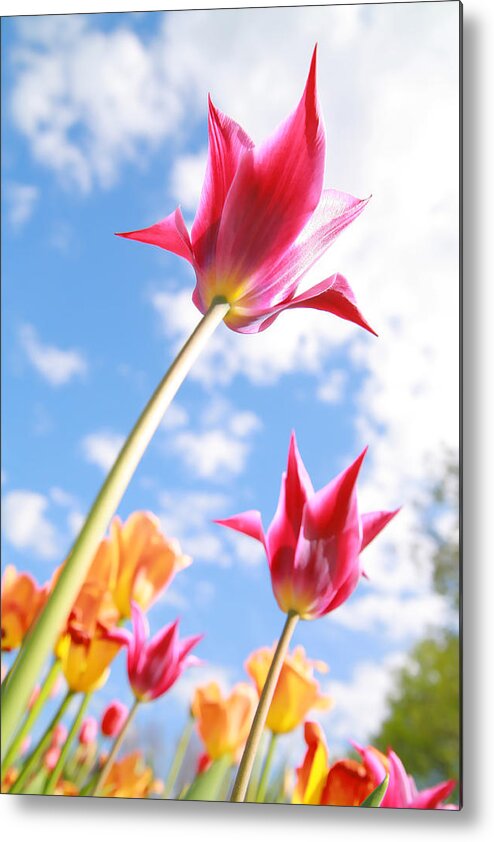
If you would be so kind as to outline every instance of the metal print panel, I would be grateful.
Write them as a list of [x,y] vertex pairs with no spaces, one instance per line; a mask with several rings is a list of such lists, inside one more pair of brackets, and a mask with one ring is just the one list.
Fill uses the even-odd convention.
[[295,804],[456,811],[461,806],[459,623],[459,149],[461,5],[457,1],[359,5],[19,17],[2,19],[3,273],[2,668],[2,793]]

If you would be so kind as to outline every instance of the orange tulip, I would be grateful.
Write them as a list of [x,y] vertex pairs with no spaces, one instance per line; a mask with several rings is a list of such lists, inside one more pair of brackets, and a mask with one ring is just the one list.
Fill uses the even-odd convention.
[[215,760],[229,753],[234,759],[244,745],[247,738],[257,705],[257,696],[254,689],[246,683],[238,683],[233,689],[229,697],[223,698],[221,691],[217,683],[213,682],[196,689],[191,708],[193,716],[197,719],[198,731],[210,759]]
[[374,790],[375,784],[369,771],[363,764],[351,759],[340,760],[330,767],[328,750],[321,727],[316,722],[306,722],[305,727],[305,738],[307,745],[307,750],[303,763],[296,771],[297,780],[293,795],[292,802],[297,804],[357,806]]
[[147,512],[134,512],[123,525],[118,517],[112,521],[110,539],[118,549],[118,564],[113,592],[114,600],[121,616],[127,618],[131,617],[131,601],[137,602],[143,610],[147,609],[165,587],[169,584],[175,573],[191,564],[191,558],[182,554],[177,541],[167,539],[160,530],[159,520],[152,514]]
[[75,692],[90,692],[102,686],[109,677],[109,665],[119,650],[120,643],[106,639],[106,632],[113,627],[118,619],[118,613],[108,592],[92,584],[85,584],[79,594],[64,631],[58,642],[55,653],[61,662],[63,672],[69,689]]
[[[310,709],[328,709],[332,703],[330,698],[321,694],[319,685],[314,676],[314,671],[327,672],[328,667],[324,662],[307,660],[303,646],[299,646],[294,649],[293,654],[288,653],[283,664],[266,722],[266,727],[274,733],[278,734],[290,732],[303,723]],[[244,666],[255,683],[259,695],[263,689],[275,649],[261,648],[250,655]]]
[[152,791],[154,778],[152,769],[144,764],[141,753],[137,751],[126,756],[113,764],[106,780],[102,795],[106,796],[126,798],[141,798],[146,797]]
[[18,573],[13,565],[8,565],[2,578],[1,591],[1,651],[10,651],[17,648],[21,645],[28,630],[37,617],[46,599],[48,589],[39,587],[33,577],[26,573]]

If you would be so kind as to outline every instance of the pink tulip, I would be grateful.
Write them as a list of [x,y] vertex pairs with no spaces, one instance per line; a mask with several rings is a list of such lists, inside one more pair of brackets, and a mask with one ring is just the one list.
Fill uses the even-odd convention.
[[79,743],[82,745],[89,745],[95,742],[98,734],[98,725],[97,721],[94,717],[88,716],[83,722],[79,734]]
[[117,628],[106,634],[107,638],[128,646],[127,664],[129,680],[135,696],[141,702],[154,700],[168,691],[187,667],[198,663],[198,659],[188,654],[202,638],[200,634],[180,641],[178,635],[178,620],[162,629],[149,641],[149,624],[140,606],[134,600],[131,607],[133,634],[126,630]]
[[47,751],[44,756],[43,762],[46,769],[51,772],[55,769],[61,753],[61,748],[56,745],[52,745]]
[[434,786],[421,791],[417,790],[414,780],[406,772],[402,762],[395,752],[388,748],[387,758],[371,746],[365,748],[353,742],[354,747],[360,754],[366,767],[374,779],[375,787],[381,783],[388,771],[389,773],[389,782],[381,807],[400,808],[431,809],[458,809],[457,805],[445,805],[444,801],[456,787],[456,780],[444,781]]
[[53,746],[62,746],[65,742],[68,735],[68,731],[66,726],[62,723],[58,723],[54,728],[52,733],[51,744]]
[[274,595],[282,612],[293,611],[305,619],[313,619],[334,610],[348,598],[356,587],[363,572],[359,557],[360,553],[379,533],[398,511],[383,511],[360,515],[357,507],[356,482],[366,450],[359,456],[354,463],[320,491],[314,492],[310,479],[298,451],[294,434],[291,436],[287,469],[283,476],[278,508],[268,530],[264,533],[260,512],[250,511],[216,522],[248,535],[261,542],[265,549],[270,569]]
[[115,700],[108,705],[103,714],[101,721],[101,730],[104,736],[113,738],[117,737],[120,732],[122,727],[126,721],[128,716],[128,708],[118,700]]
[[203,314],[216,298],[226,299],[231,307],[224,321],[233,331],[255,333],[268,327],[284,309],[306,307],[327,311],[357,324],[374,333],[359,311],[353,294],[344,277],[336,273],[302,294],[296,295],[300,281],[342,230],[360,214],[368,201],[331,189],[323,190],[325,151],[325,133],[316,92],[316,53],[315,49],[306,85],[298,106],[265,142],[256,146],[238,124],[215,108],[210,98],[208,115],[209,157],[200,201],[190,235],[179,207],[162,221],[148,228],[118,235],[164,248],[187,260],[195,271],[197,280],[192,301]]

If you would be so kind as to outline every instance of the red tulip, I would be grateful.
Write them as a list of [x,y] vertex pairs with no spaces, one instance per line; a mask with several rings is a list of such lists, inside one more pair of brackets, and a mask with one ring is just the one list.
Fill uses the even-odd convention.
[[337,273],[297,296],[297,288],[303,277],[343,229],[359,215],[368,201],[331,189],[323,191],[325,151],[325,133],[316,93],[316,53],[315,49],[306,85],[298,106],[265,142],[256,146],[238,124],[215,108],[210,98],[208,119],[209,157],[200,201],[190,235],[179,207],[162,221],[148,228],[118,235],[164,248],[187,260],[193,267],[197,280],[192,301],[204,314],[215,298],[224,298],[231,305],[224,321],[233,331],[255,333],[268,327],[282,311],[289,308],[306,307],[327,311],[357,324],[374,333],[357,308],[354,296],[345,279]]
[[180,641],[178,635],[178,620],[162,629],[150,640],[148,622],[142,610],[136,602],[131,602],[131,608],[133,627],[133,634],[124,629],[115,629],[105,634],[108,639],[119,642],[128,647],[127,665],[129,680],[136,699],[142,702],[154,700],[168,691],[187,667],[198,663],[197,659],[189,654],[192,649],[202,639],[202,635],[193,636]]
[[126,721],[128,716],[128,708],[118,700],[115,700],[108,705],[103,714],[101,721],[101,730],[104,736],[113,738],[117,737]]
[[82,745],[89,745],[95,742],[98,734],[98,725],[97,720],[93,717],[87,717],[83,722],[79,734],[79,743]]
[[250,511],[216,522],[253,537],[264,545],[270,569],[273,591],[279,606],[285,612],[293,611],[304,619],[314,619],[330,612],[344,602],[355,589],[363,571],[360,562],[360,553],[379,533],[398,511],[383,511],[360,515],[357,506],[356,481],[366,450],[357,458],[354,463],[320,491],[314,492],[310,479],[298,451],[294,434],[291,436],[287,469],[283,476],[278,508],[269,529],[264,533],[260,512]]

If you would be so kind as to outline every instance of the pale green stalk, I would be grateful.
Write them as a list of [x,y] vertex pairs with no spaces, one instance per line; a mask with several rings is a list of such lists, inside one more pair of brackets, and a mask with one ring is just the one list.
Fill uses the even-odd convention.
[[238,770],[231,797],[231,802],[244,802],[257,750],[265,725],[266,720],[289,644],[299,617],[295,612],[288,612],[285,624],[278,642],[259,701],[258,705]]
[[66,694],[60,705],[32,753],[26,761],[21,771],[19,776],[11,788],[9,793],[17,793],[22,792],[31,772],[33,771],[43,755],[50,746],[53,730],[60,720],[66,711],[74,695],[70,689]]
[[38,696],[28,713],[24,721],[7,751],[1,769],[1,775],[3,779],[8,769],[14,762],[25,738],[31,731],[51,691],[60,671],[61,666],[59,661],[55,660],[49,671]]
[[136,713],[138,707],[140,703],[138,699],[135,699],[134,703],[130,710],[127,718],[114,743],[107,760],[96,782],[96,784],[92,793],[95,796],[100,794],[103,790],[107,779],[127,731]]
[[163,798],[170,797],[183,764],[184,759],[193,731],[194,721],[192,716],[189,716],[178,742],[177,747],[169,772],[165,785],[163,794]]
[[3,746],[8,745],[26,707],[37,678],[48,655],[53,649],[103,536],[147,447],[160,423],[166,410],[206,342],[230,309],[225,299],[217,298],[212,304],[180,351],[152,396],[125,442],[95,501],[68,557],[60,575],[35,625],[27,636],[9,676],[8,682],[2,687],[1,704],[1,725]]
[[56,785],[64,767],[73,741],[81,725],[83,717],[92,696],[92,691],[83,695],[79,709],[68,734],[57,762],[48,779],[43,794],[49,795],[54,792]]
[[270,735],[269,743],[257,792],[256,801],[258,803],[264,803],[266,792],[269,781],[270,772],[277,742],[277,736],[273,731]]

